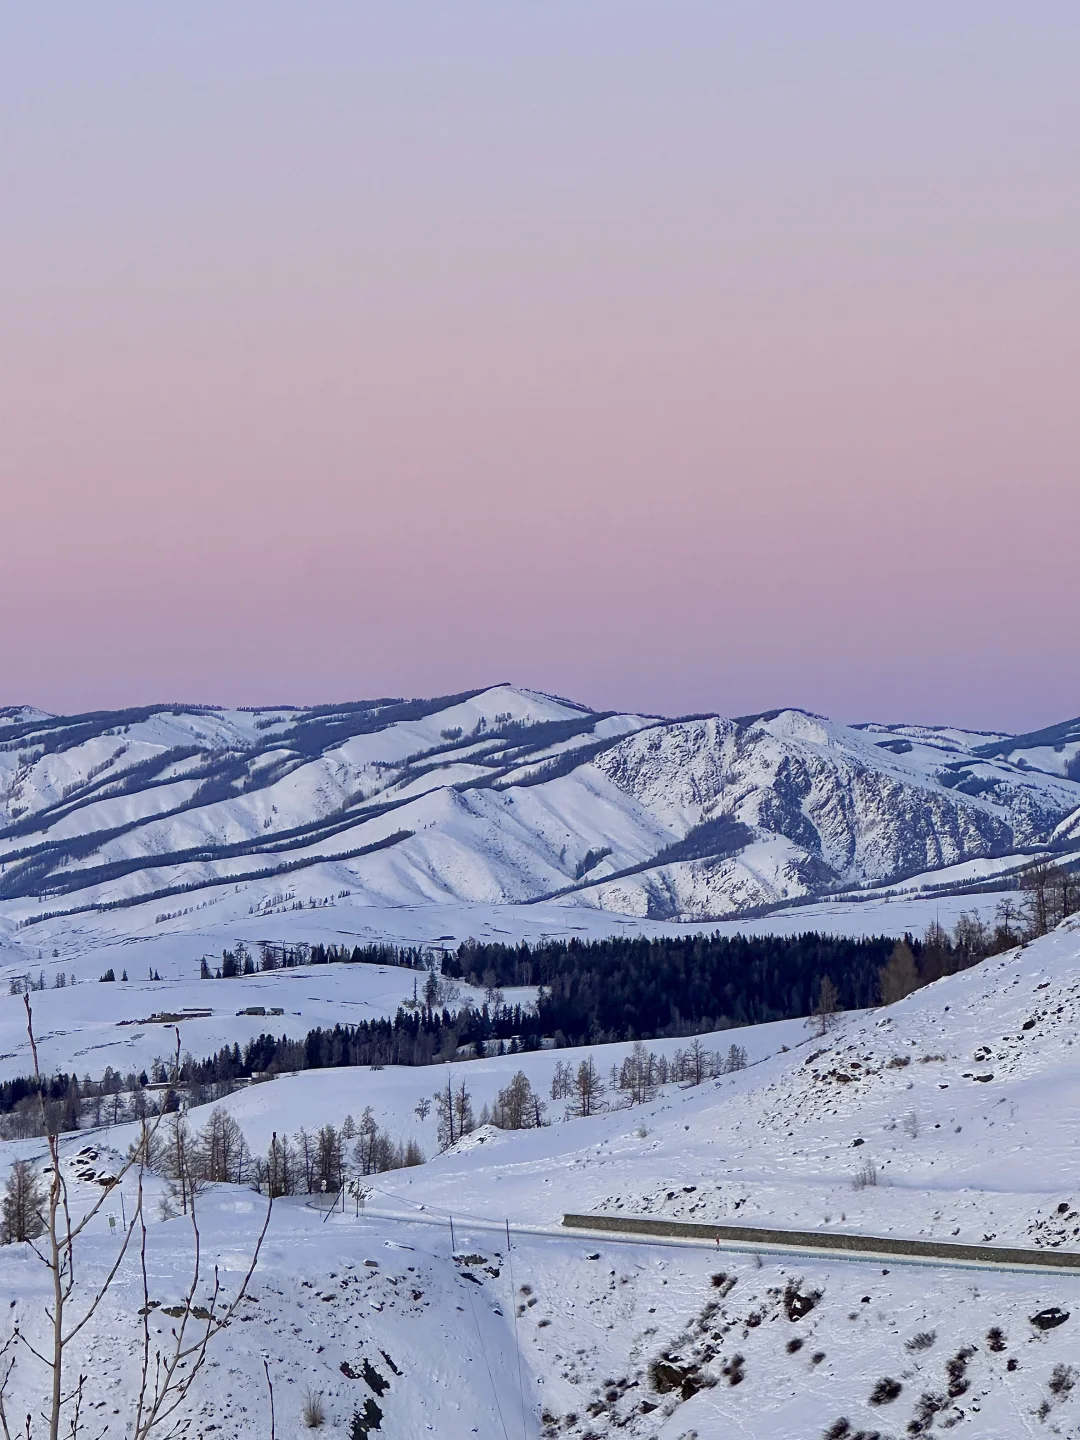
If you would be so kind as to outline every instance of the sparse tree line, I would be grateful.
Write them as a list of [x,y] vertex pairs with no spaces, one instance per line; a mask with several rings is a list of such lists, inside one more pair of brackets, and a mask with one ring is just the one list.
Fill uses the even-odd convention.
[[208,958],[204,957],[199,968],[202,979],[226,979],[305,966],[332,964],[370,964],[418,969],[431,968],[436,962],[422,947],[401,947],[388,944],[376,944],[349,946],[259,941],[257,958],[243,941],[237,941],[232,949],[224,949],[220,966],[212,967]]
[[[669,1084],[694,1086],[746,1068],[748,1062],[745,1048],[733,1043],[725,1054],[707,1049],[696,1036],[685,1049],[677,1049],[671,1057],[647,1048],[641,1041],[635,1042],[629,1054],[610,1068],[610,1087],[616,1107],[647,1103],[655,1098],[661,1088]],[[567,1116],[588,1116],[608,1107],[604,1099],[607,1089],[590,1054],[575,1067],[567,1062],[557,1060],[551,1084],[551,1099],[567,1102]]]
[[[255,1153],[233,1115],[216,1105],[201,1129],[195,1129],[170,1092],[167,1105],[148,1130],[145,1117],[138,1148],[142,1169],[167,1180],[161,1218],[192,1212],[198,1195],[210,1184],[246,1185],[271,1197],[338,1192],[352,1179],[425,1163],[425,1154],[414,1139],[397,1140],[379,1125],[369,1105],[358,1121],[349,1114],[339,1128],[330,1123],[291,1135],[275,1133],[265,1155]],[[448,1071],[446,1082],[430,1099],[422,1097],[414,1111],[420,1121],[426,1120],[434,1104],[439,1149],[446,1150],[481,1124],[522,1131],[547,1125],[548,1104],[520,1069],[476,1117],[467,1074]],[[693,1085],[746,1067],[746,1049],[732,1044],[725,1055],[709,1050],[697,1038],[670,1058],[636,1043],[628,1056],[610,1070],[610,1085],[616,1107],[648,1102],[669,1083]],[[30,1161],[15,1162],[6,1180],[0,1216],[0,1244],[36,1238],[43,1232],[43,1185]],[[576,1066],[557,1061],[550,1089],[551,1100],[566,1102],[566,1117],[585,1117],[607,1108],[606,1087],[591,1053]],[[44,1110],[44,1083],[32,1101]]]
[[[49,989],[43,969],[36,978],[28,972],[9,978],[9,996],[21,996]],[[54,975],[52,989],[64,989],[77,984],[76,978],[73,973],[69,975],[60,970]]]
[[194,1130],[183,1112],[170,1113],[146,1156],[147,1169],[166,1178],[168,1185],[163,1207],[167,1215],[188,1212],[196,1197],[207,1185],[221,1183],[248,1186],[271,1197],[339,1192],[350,1177],[364,1176],[423,1163],[425,1156],[415,1140],[398,1141],[379,1126],[369,1106],[358,1121],[348,1114],[340,1127],[329,1124],[310,1130],[303,1127],[292,1135],[275,1133],[264,1156],[253,1151],[235,1117],[217,1105],[200,1131]]
[[[339,1129],[330,1123],[309,1131],[303,1127],[292,1136],[275,1134],[264,1156],[253,1151],[236,1119],[220,1106],[214,1108],[202,1129],[195,1130],[184,1113],[172,1110],[143,1129],[130,1157],[138,1160],[144,1173],[161,1177],[167,1182],[160,1206],[162,1220],[193,1212],[197,1198],[211,1184],[245,1185],[269,1197],[337,1193],[348,1180],[424,1163],[425,1156],[414,1139],[396,1140],[378,1124],[369,1106],[358,1121],[349,1114]],[[38,1239],[45,1231],[48,1222],[44,1212],[47,1186],[32,1161],[19,1159],[10,1168],[0,1200],[0,1244]],[[469,1109],[468,1128],[473,1128]]]
[[[216,1105],[202,1128],[196,1130],[170,1090],[157,1116],[144,1110],[138,1159],[144,1171],[167,1180],[161,1218],[193,1212],[197,1197],[210,1184],[246,1185],[269,1197],[337,1193],[351,1180],[424,1163],[425,1155],[415,1139],[397,1140],[379,1125],[369,1105],[358,1120],[348,1114],[339,1128],[329,1123],[310,1131],[303,1127],[292,1135],[275,1133],[265,1155],[255,1153],[233,1115]],[[575,1066],[557,1061],[550,1088],[551,1101],[564,1101],[566,1118],[588,1117],[603,1110],[650,1102],[668,1084],[694,1085],[747,1067],[746,1049],[733,1043],[725,1054],[708,1050],[697,1037],[669,1058],[636,1041],[630,1053],[612,1068],[606,1085],[591,1053]],[[515,1131],[548,1125],[548,1105],[520,1069],[476,1117],[467,1074],[448,1071],[445,1086],[419,1101],[414,1112],[422,1123],[435,1107],[438,1147],[444,1151],[481,1124]],[[36,1239],[44,1230],[42,1181],[30,1161],[17,1161],[7,1175],[0,1212],[0,1244]],[[40,1126],[49,1124],[45,1083],[28,1099],[41,1110]],[[110,1072],[111,1087],[121,1082],[116,1072]],[[53,1138],[65,1127],[58,1125],[47,1132]],[[605,1098],[610,1086],[612,1106]]]
[[[108,1065],[100,1080],[59,1073],[51,1077],[18,1077],[0,1082],[0,1139],[19,1139],[78,1130],[87,1126],[114,1125],[156,1114],[166,1102],[174,1104],[176,1098],[153,1092],[147,1071],[120,1073]],[[160,1061],[152,1068],[159,1083],[164,1084],[166,1077],[165,1065]]]
[[[493,1052],[516,1053],[540,1048],[542,1039],[536,1014],[518,1005],[452,1010],[417,1001],[416,1008],[402,1006],[392,1020],[385,1018],[313,1030],[300,1039],[262,1034],[241,1046],[235,1043],[200,1061],[186,1054],[179,1063],[174,1085],[193,1107],[218,1100],[249,1081],[281,1073],[362,1066],[423,1066],[474,1056],[490,1042]],[[177,1105],[176,1092],[165,1084],[172,1076],[160,1059],[147,1070],[122,1077],[109,1067],[100,1082],[61,1072],[49,1077],[20,1077],[0,1082],[0,1138],[22,1138],[44,1133],[41,1125],[48,1125],[51,1133],[77,1129],[86,1124],[118,1124],[156,1112],[164,1104]],[[429,970],[424,989],[434,995],[449,995],[457,987]]]
[[[818,1000],[823,978],[836,989],[835,1009],[877,1003],[881,975],[896,954],[893,940],[851,941],[805,935],[780,939],[693,937],[685,941],[616,941],[541,947],[540,962],[527,947],[465,947],[442,964],[449,977],[429,967],[414,1000],[389,1017],[312,1030],[303,1038],[264,1034],[200,1060],[183,1056],[177,1079],[192,1105],[215,1101],[250,1079],[284,1072],[368,1065],[423,1066],[491,1052],[529,1052],[553,1040],[556,1047],[648,1038],[674,1029],[721,1028],[730,1023],[727,1010],[750,1009],[755,1019],[789,1018],[813,1008],[797,969],[802,964],[821,973],[812,998]],[[0,1082],[0,1132],[15,1138],[40,1133],[42,1111],[48,1126],[63,1130],[140,1118],[158,1107],[168,1072],[160,1060],[147,1072],[122,1077],[109,1068],[100,1082],[61,1073],[42,1081],[44,1107],[37,1105],[38,1080],[27,1077]],[[541,989],[535,1009],[502,1003],[498,982],[510,971],[538,963],[563,970]],[[488,983],[489,1002],[452,1008],[457,999],[454,975],[467,960],[484,965],[477,978]],[[917,974],[936,979],[933,947],[909,941]],[[943,937],[947,965],[963,953]],[[621,999],[621,1026],[611,1012]]]
[[[1043,935],[1070,916],[1080,911],[1080,872],[1049,862],[1042,862],[1031,867],[1021,876],[1020,889],[1026,900],[1018,910],[1004,901],[998,906],[997,929],[1006,939],[1014,935],[1013,943]],[[999,948],[1010,948],[1006,943]]]
[[935,920],[927,928],[921,941],[915,941],[910,934],[896,941],[888,960],[879,973],[879,997],[881,1004],[891,1004],[923,986],[979,963],[990,955],[1002,953],[1042,935],[1080,909],[1080,876],[1055,865],[1043,864],[1031,867],[1022,878],[1021,893],[1027,898],[1019,905],[1010,895],[1003,898],[996,907],[995,922],[992,927],[973,914],[961,914],[951,934]]

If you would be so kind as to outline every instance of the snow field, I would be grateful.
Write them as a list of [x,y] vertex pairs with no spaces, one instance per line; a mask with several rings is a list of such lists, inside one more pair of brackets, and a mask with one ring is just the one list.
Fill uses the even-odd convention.
[[[326,1393],[328,1433],[344,1434],[359,1402],[374,1398],[384,1412],[383,1434],[768,1439],[921,1433],[1009,1439],[1076,1432],[1080,1276],[957,1270],[819,1256],[811,1259],[643,1244],[558,1230],[567,1210],[770,1223],[829,1231],[1080,1249],[1080,927],[1067,925],[1023,948],[936,983],[888,1009],[843,1017],[820,1039],[799,1021],[723,1034],[706,1042],[724,1050],[733,1040],[748,1046],[750,1068],[686,1090],[674,1086],[637,1107],[556,1123],[538,1131],[483,1131],[421,1167],[369,1177],[373,1192],[362,1216],[318,1213],[298,1200],[278,1202],[254,1290],[199,1383],[195,1425],[220,1439],[266,1437],[267,1395],[261,1362],[271,1364],[281,1434],[300,1434],[301,1395],[307,1384]],[[400,1126],[403,1139],[417,1099],[445,1079],[446,1068],[322,1071],[280,1077],[224,1101],[256,1146],[271,1132],[358,1117],[366,1103],[391,1133]],[[94,1390],[93,1403],[120,1435],[131,1398],[134,1312],[142,1305],[130,1266],[80,1356]],[[347,998],[378,1002],[377,985],[411,987],[411,972],[344,966],[274,973],[256,1002],[251,981],[140,984],[245,997],[252,1004],[294,985],[340,1013]],[[206,1252],[235,1284],[263,1212],[252,1192],[216,1186],[199,1201]],[[572,1063],[588,1050],[496,1057],[452,1066],[480,1107],[520,1067],[540,1090],[558,1059]],[[191,1241],[182,1219],[153,1224],[151,1237],[152,1298],[173,1303],[183,1293]],[[41,1323],[37,1299],[45,1274],[24,1245],[0,1249],[0,1285],[30,1328]],[[83,984],[45,997],[71,1007],[62,1024],[104,1025],[96,994],[125,988]],[[87,1286],[106,1264],[114,1238],[103,1216],[89,1244]],[[21,1405],[41,1376],[21,1362],[15,1392]],[[624,1047],[591,1047],[603,1078]],[[365,1360],[389,1383],[378,1398],[362,1377]],[[1053,1306],[1069,1317],[1043,1330],[1031,1322]],[[798,1319],[789,1318],[790,1294],[813,1302]],[[5,1147],[8,1159],[33,1150],[31,1141]]]

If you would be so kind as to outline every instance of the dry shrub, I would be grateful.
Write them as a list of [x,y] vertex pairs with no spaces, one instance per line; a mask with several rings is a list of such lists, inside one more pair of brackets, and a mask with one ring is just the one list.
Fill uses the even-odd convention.
[[309,1387],[305,1389],[302,1411],[303,1424],[310,1429],[322,1428],[326,1421],[326,1412],[322,1392],[318,1392]]

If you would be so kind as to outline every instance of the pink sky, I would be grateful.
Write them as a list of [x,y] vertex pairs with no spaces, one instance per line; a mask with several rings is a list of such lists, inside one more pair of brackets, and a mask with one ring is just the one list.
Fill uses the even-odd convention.
[[737,713],[793,702],[844,718],[913,718],[1022,729],[1080,712],[1080,14],[1073,6],[913,5],[887,19],[877,7],[554,4],[423,6],[195,4],[181,14],[107,2],[6,18],[0,75],[0,701],[72,710],[170,698],[249,704],[443,692],[507,678],[609,707]]

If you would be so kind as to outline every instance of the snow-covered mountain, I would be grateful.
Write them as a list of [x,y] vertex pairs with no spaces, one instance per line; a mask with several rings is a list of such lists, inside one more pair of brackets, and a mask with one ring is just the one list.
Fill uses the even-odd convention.
[[533,691],[505,685],[426,701],[387,699],[336,706],[235,711],[178,705],[60,717],[30,708],[0,710],[0,916],[14,926],[51,915],[151,903],[164,915],[193,910],[227,889],[245,896],[254,914],[302,903],[316,874],[320,890],[379,907],[454,901],[497,905],[545,900],[652,918],[705,919],[848,887],[880,884],[998,857],[1005,866],[1042,847],[1080,845],[1080,720],[1023,737],[908,725],[846,726],[794,709],[735,719],[707,716],[676,720],[599,711]]

